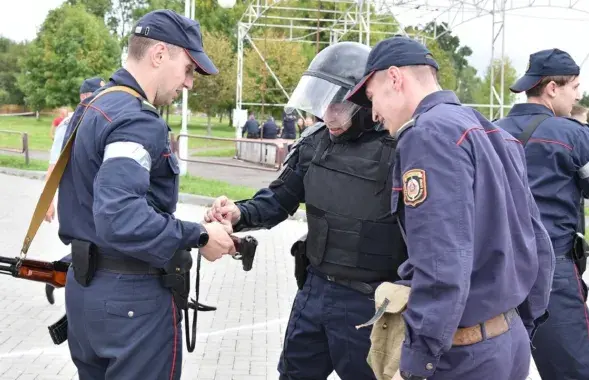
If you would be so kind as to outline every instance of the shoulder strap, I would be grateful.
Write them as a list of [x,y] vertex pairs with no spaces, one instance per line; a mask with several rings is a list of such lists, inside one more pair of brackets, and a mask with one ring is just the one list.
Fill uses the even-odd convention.
[[542,122],[551,116],[546,114],[542,114],[540,115],[539,115],[530,122],[525,128],[519,136],[518,139],[522,144],[525,147],[528,141],[539,126]]
[[142,96],[134,90],[125,86],[114,86],[106,89],[99,93],[89,102],[75,126],[55,165],[53,170],[46,182],[38,201],[22,246],[20,257],[24,259],[33,240],[55,195],[57,189],[70,157],[71,148],[77,132],[77,130],[90,105],[100,97],[108,93],[117,92],[125,92],[138,98],[142,98]]

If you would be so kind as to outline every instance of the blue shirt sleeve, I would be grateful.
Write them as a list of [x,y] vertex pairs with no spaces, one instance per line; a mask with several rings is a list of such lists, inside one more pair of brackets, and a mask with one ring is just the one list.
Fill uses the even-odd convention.
[[535,239],[539,265],[537,278],[527,297],[524,301],[518,308],[519,313],[523,323],[531,338],[535,330],[546,320],[547,314],[548,304],[555,266],[555,258],[550,237],[546,229],[542,223],[539,210],[531,192],[532,191],[528,191],[528,206],[531,212],[532,225],[534,229]]
[[170,214],[156,212],[147,202],[146,195],[150,185],[150,165],[160,160],[166,148],[168,131],[166,125],[147,112],[126,113],[123,119],[114,119],[109,127],[110,132],[102,145],[105,150],[111,144],[125,142],[129,146],[134,146],[135,150],[131,152],[123,150],[117,155],[103,161],[94,181],[94,197],[93,210],[96,232],[99,237],[112,248],[161,268],[171,259],[176,250],[196,247],[201,233],[205,231],[203,225],[179,220]]
[[470,279],[473,265],[474,235],[474,166],[468,152],[440,132],[422,126],[409,129],[400,138],[396,175],[401,175],[395,181],[395,187],[403,186],[405,228],[407,238],[408,262],[413,269],[410,285],[411,291],[407,309],[403,314],[408,332],[402,348],[400,370],[419,376],[430,377],[434,372],[441,355],[450,348],[464,310],[470,287]]

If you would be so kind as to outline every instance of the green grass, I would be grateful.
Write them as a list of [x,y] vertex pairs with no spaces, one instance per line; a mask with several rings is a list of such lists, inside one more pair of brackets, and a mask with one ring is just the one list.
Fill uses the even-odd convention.
[[191,156],[196,157],[234,157],[236,153],[236,151],[234,147],[230,148],[220,149],[209,149],[201,151],[198,151],[192,154],[191,155]]
[[47,161],[42,160],[30,159],[28,167],[25,162],[24,156],[0,155],[0,167],[7,167],[19,169],[23,169],[37,171],[46,171],[48,167]]
[[[0,131],[5,131],[26,132],[28,135],[29,149],[34,150],[50,150],[52,143],[50,136],[51,123],[54,117],[40,117],[38,121],[35,117],[28,117],[19,116],[15,117],[0,117]],[[19,135],[0,132],[0,148],[15,148],[20,149],[22,146],[22,137]]]
[[[51,148],[52,142],[50,135],[51,123],[55,116],[43,116],[38,120],[34,117],[14,116],[16,117],[0,117],[0,131],[7,130],[17,132],[26,132],[28,136],[30,150],[43,150],[47,151]],[[219,141],[196,138],[188,138],[188,146],[190,150],[203,149],[227,149],[234,147],[234,143],[230,141]],[[211,137],[235,138],[235,129],[228,125],[228,120],[226,116],[221,124],[217,119],[211,119]],[[203,117],[193,116],[189,121],[187,126],[188,134],[194,135],[207,136],[207,119]],[[22,146],[22,139],[21,135],[15,134],[8,134],[0,132],[0,148],[7,148],[20,149]],[[176,138],[181,131],[181,116],[177,115],[170,115],[169,120],[170,127]]]

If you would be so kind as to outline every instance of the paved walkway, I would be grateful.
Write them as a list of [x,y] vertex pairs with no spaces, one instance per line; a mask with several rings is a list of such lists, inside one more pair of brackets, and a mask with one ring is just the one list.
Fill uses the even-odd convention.
[[[289,252],[291,244],[307,230],[305,223],[288,220],[271,230],[250,232],[260,243],[253,268],[250,272],[243,272],[240,263],[227,257],[212,264],[203,259],[201,275],[201,299],[203,303],[218,306],[217,312],[199,313],[197,347],[193,353],[184,352],[182,380],[274,380],[278,378],[276,364],[280,354],[285,327],[297,285],[293,277],[293,261]],[[69,356],[66,343],[57,347],[51,342],[46,326],[55,322],[64,314],[63,290],[56,291],[56,305],[49,305],[45,300],[44,285],[0,275],[0,380],[30,380],[77,379],[76,370]],[[42,185],[40,181],[0,174],[0,256],[17,256]],[[68,251],[57,238],[57,223],[43,224],[30,249],[29,257],[50,260],[59,258]],[[181,219],[200,221],[204,211],[202,207],[180,204],[176,215]],[[534,373],[530,380],[540,380]],[[334,374],[329,380],[338,379]]]

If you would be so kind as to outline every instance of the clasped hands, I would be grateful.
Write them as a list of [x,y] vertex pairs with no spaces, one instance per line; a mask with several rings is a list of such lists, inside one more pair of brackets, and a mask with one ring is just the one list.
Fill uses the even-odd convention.
[[205,213],[204,220],[202,224],[205,228],[209,236],[209,241],[200,251],[203,257],[209,261],[214,261],[221,258],[224,254],[235,255],[236,251],[233,240],[230,235],[233,231],[233,224],[239,220],[240,212],[236,205],[225,196],[221,196],[216,199],[213,204]]

